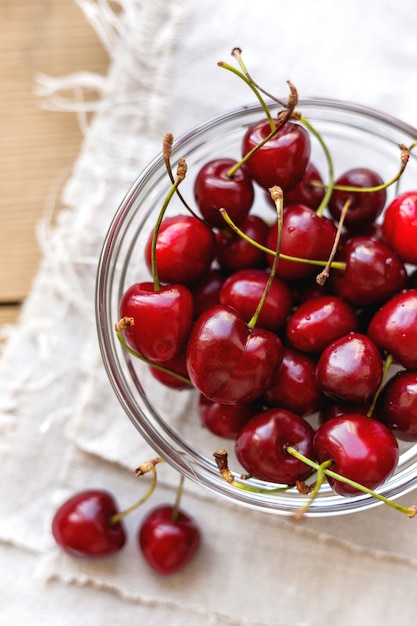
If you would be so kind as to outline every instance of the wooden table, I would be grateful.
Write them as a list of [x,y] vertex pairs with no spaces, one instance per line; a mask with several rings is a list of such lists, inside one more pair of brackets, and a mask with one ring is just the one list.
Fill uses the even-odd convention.
[[0,77],[1,83],[0,116],[0,212],[1,219],[0,238],[0,325],[16,320],[21,305],[29,291],[39,263],[40,252],[36,236],[36,226],[45,210],[48,196],[64,171],[71,167],[80,149],[82,137],[75,114],[43,109],[41,99],[35,93],[36,78],[39,73],[57,77],[81,70],[105,73],[108,63],[108,57],[94,31],[75,0],[0,0]]

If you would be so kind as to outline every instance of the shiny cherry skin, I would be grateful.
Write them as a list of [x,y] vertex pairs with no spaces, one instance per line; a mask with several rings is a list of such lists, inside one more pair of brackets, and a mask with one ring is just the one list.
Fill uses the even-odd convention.
[[[221,268],[228,271],[237,271],[243,269],[264,268],[267,264],[264,252],[231,231],[219,231],[216,237],[217,245],[216,254],[216,258]],[[242,232],[246,234],[249,238],[264,246],[265,246],[269,230],[269,227],[265,220],[254,214],[249,214],[239,226]]]
[[405,266],[395,253],[383,243],[377,241],[370,237],[360,236],[350,238],[341,249],[336,260],[346,262],[346,270],[332,270],[330,279],[333,292],[354,306],[364,306],[383,302],[405,287],[407,283],[407,275]]
[[368,326],[367,335],[380,349],[393,356],[396,362],[408,369],[417,369],[417,289],[409,289],[395,295],[380,307],[373,316]]
[[358,318],[354,309],[340,298],[333,295],[325,295],[304,302],[295,310],[289,318],[286,327],[286,336],[289,343],[298,350],[310,354],[320,354],[330,343],[352,331],[356,331],[358,327]]
[[361,333],[352,332],[332,342],[321,354],[318,360],[316,370],[316,378],[324,394],[337,400],[362,404],[372,399],[381,382],[383,373],[383,362],[378,348],[369,337]]
[[[374,490],[388,480],[392,475],[397,467],[399,456],[398,443],[389,429],[383,424],[377,420],[361,414],[353,413],[330,419],[322,424],[315,433],[313,442],[315,455],[319,464],[332,459],[331,470],[368,488]],[[363,493],[357,489],[333,478],[327,477],[328,482],[334,491],[341,496],[350,496]]]
[[315,211],[317,210],[324,196],[325,192],[324,187],[315,186],[311,183],[323,183],[322,178],[316,166],[311,162],[309,162],[302,178],[296,187],[291,190],[286,192],[284,199],[284,203],[287,205],[296,204],[302,204]]
[[142,523],[138,535],[138,542],[142,553],[147,562],[156,573],[163,576],[173,575],[184,569],[194,558],[201,544],[201,533],[199,527],[194,519],[183,511],[179,511],[176,517],[172,505],[161,505],[149,512]]
[[[283,218],[282,243],[280,252],[287,255],[304,259],[327,261],[336,235],[336,226],[326,218],[318,216],[315,212],[306,206],[297,204],[284,207]],[[321,268],[311,264],[291,261],[280,258],[277,268],[276,276],[286,279],[300,279],[319,272]],[[271,225],[267,239],[267,248],[275,251],[277,247],[278,232],[276,222]],[[268,263],[272,267],[273,255],[268,255]]]
[[393,433],[399,439],[412,442],[417,442],[417,370],[403,370],[398,372],[386,383],[378,400],[377,409],[377,416]]
[[[191,215],[175,215],[163,219],[158,232],[156,248],[156,261],[158,276],[161,283],[179,283],[189,287],[206,275],[214,258],[216,250],[215,236],[211,228],[201,220]],[[150,271],[151,268],[152,232],[145,246],[145,260]]]
[[59,507],[54,516],[52,523],[52,533],[56,542],[64,551],[72,556],[84,558],[98,558],[111,556],[121,550],[126,541],[126,534],[122,522],[111,523],[112,516],[118,513],[117,505],[112,495],[106,491],[90,489],[80,492],[72,496]]
[[126,339],[130,346],[143,356],[153,361],[160,362],[175,358],[182,350],[189,336],[193,323],[193,297],[188,288],[182,285],[164,285],[156,292],[152,282],[141,282],[130,286],[123,295],[120,305],[120,316],[133,318],[135,324],[125,330]]
[[[351,202],[344,220],[344,226],[352,231],[373,223],[381,213],[385,205],[386,199],[386,190],[382,189],[374,192],[353,192],[338,190],[334,190],[329,201],[329,210],[332,216],[338,221],[340,217],[342,210],[347,200]],[[335,184],[339,185],[363,188],[376,187],[382,185],[384,181],[378,173],[368,168],[360,167],[349,169],[335,180]]]
[[[288,122],[277,132],[278,133],[254,153],[244,165],[254,180],[264,189],[268,189],[276,185],[280,186],[284,192],[295,187],[301,181],[309,161],[311,149],[309,134],[301,125],[293,122]],[[250,126],[243,137],[242,146],[242,157],[263,141],[269,134],[271,130],[268,120],[262,120]]]
[[[220,292],[220,304],[232,306],[241,313],[245,321],[249,322],[256,310],[269,278],[269,274],[265,270],[251,269],[237,271],[229,276],[222,285]],[[281,279],[274,277],[257,322],[257,326],[277,333],[284,325],[291,310],[293,298],[291,290],[287,284]]]
[[265,405],[269,407],[284,408],[296,413],[304,417],[312,414],[319,410],[322,404],[323,396],[315,376],[316,362],[309,356],[291,348],[290,346],[284,345],[283,356],[282,362],[274,379],[273,385],[264,393],[263,398]]
[[307,465],[291,456],[286,450],[291,445],[308,458],[314,458],[312,446],[314,431],[310,424],[302,417],[288,410],[276,408],[267,409],[251,418],[238,435],[235,442],[235,450],[237,459],[244,469],[253,477],[270,482],[291,485],[298,481],[302,481],[310,474],[311,470]]
[[417,264],[417,191],[408,191],[401,194],[394,199],[385,210],[382,225],[383,236],[388,245],[397,253],[404,263]]
[[239,224],[248,213],[252,206],[254,199],[254,190],[252,180],[245,168],[240,168],[231,176],[227,175],[229,169],[237,163],[231,158],[218,158],[207,163],[198,171],[194,184],[194,197],[201,214],[207,222],[221,229],[225,228],[225,222],[218,210],[224,208],[233,222]]
[[198,405],[198,412],[202,425],[215,435],[227,439],[235,439],[237,435],[243,427],[255,413],[258,407],[256,402],[234,405],[224,405],[217,402],[212,402],[200,393]]
[[[157,367],[150,365],[149,370],[155,379],[168,388],[178,390],[188,390],[192,388],[191,383],[185,381]],[[188,373],[186,365],[185,346],[178,355],[171,359],[163,362],[162,364],[164,368],[182,376],[188,380]]]
[[209,399],[224,404],[239,404],[253,401],[259,397],[270,385],[274,375],[282,360],[282,342],[274,333],[260,328],[250,329],[239,312],[230,306],[218,305],[204,313],[195,321],[187,347],[187,367],[190,379],[196,388]]

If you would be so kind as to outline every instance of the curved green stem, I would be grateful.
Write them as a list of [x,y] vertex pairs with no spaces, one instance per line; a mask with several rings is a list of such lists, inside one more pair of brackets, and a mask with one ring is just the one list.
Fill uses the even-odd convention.
[[150,471],[152,472],[152,481],[150,486],[148,490],[144,496],[139,500],[135,503],[126,509],[122,511],[111,516],[110,521],[110,525],[114,525],[118,523],[125,517],[133,511],[140,507],[150,497],[154,491],[157,483],[157,473],[154,466]]
[[317,472],[317,476],[316,481],[312,490],[310,497],[305,505],[298,510],[295,514],[295,519],[301,519],[308,510],[314,500],[317,496],[322,485],[325,479],[325,474],[324,470],[328,468],[332,463],[332,459],[326,461],[319,465]]
[[254,493],[267,494],[284,492],[291,488],[290,486],[279,487],[275,488],[266,488],[256,487],[247,483],[237,481],[228,466],[228,453],[224,450],[220,450],[213,453],[217,466],[221,475],[227,483],[239,489]]
[[372,416],[378,399],[381,393],[386,380],[386,378],[393,362],[393,355],[388,355],[385,361],[384,365],[382,378],[379,386],[372,400],[372,402],[367,412],[367,416],[370,417]]

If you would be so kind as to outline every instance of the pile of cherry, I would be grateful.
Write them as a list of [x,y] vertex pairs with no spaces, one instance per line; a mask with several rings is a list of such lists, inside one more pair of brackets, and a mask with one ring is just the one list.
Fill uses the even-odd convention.
[[[417,506],[404,507],[374,491],[392,476],[399,462],[399,442],[417,442],[417,190],[399,193],[388,204],[386,188],[400,179],[412,147],[401,146],[401,169],[394,180],[385,182],[378,173],[360,163],[336,179],[324,181],[311,157],[311,128],[295,110],[297,99],[292,84],[288,103],[274,119],[269,112],[246,130],[241,143],[242,161],[216,154],[195,174],[193,199],[185,199],[178,188],[187,175],[187,162],[180,158],[175,176],[170,163],[172,136],[165,136],[163,154],[171,184],[143,253],[151,279],[130,285],[122,297],[116,331],[123,347],[146,364],[160,384],[179,391],[190,389],[199,394],[198,409],[202,426],[233,445],[236,457],[246,473],[237,480],[229,468],[225,449],[213,452],[220,474],[235,487],[243,489],[254,478],[251,489],[270,493],[292,488],[310,496],[300,515],[307,511],[325,479],[338,495],[349,496],[365,492],[413,518]],[[58,508],[51,529],[58,544],[72,555],[86,557],[108,556],[121,549],[127,540],[122,517],[150,497],[156,483],[155,465],[164,459],[156,459],[138,474],[153,472],[153,482],[145,498],[120,514],[112,495],[99,489],[78,493]],[[178,503],[156,507],[142,521],[137,540],[146,560],[160,574],[174,574],[190,562],[200,546],[200,531],[196,522],[181,509]],[[271,207],[270,218],[263,218],[254,210],[259,193],[264,194]],[[165,213],[174,193],[179,196],[185,210],[169,217]]]

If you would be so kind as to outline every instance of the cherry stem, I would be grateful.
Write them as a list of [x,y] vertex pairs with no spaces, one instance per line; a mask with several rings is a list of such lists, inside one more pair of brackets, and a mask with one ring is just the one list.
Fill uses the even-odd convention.
[[177,176],[170,188],[165,198],[161,209],[153,232],[151,248],[151,264],[154,287],[155,291],[160,291],[160,283],[157,270],[156,255],[156,251],[157,239],[161,223],[165,214],[167,208],[180,183],[184,180],[187,170],[187,165],[184,158],[180,158],[177,167]]
[[174,505],[171,517],[172,521],[177,521],[179,516],[180,510],[180,503],[182,498],[184,485],[184,475],[180,474],[180,481],[177,489],[175,502]]
[[248,328],[253,330],[256,324],[274,280],[279,259],[279,252],[281,248],[283,225],[283,193],[281,187],[275,186],[269,189],[271,197],[275,204],[277,212],[277,245],[276,252],[268,279],[254,314],[248,323]]
[[253,486],[243,482],[238,482],[228,466],[228,453],[224,450],[217,450],[213,455],[220,473],[227,483],[242,490],[254,493],[261,493],[265,494],[282,492],[286,491],[291,487],[287,486],[267,489]]
[[377,401],[381,393],[383,388],[390,368],[393,362],[393,355],[388,355],[385,361],[384,365],[382,378],[379,386],[374,396],[371,404],[367,412],[367,417],[372,417]]
[[[222,214],[223,218],[233,231],[250,244],[269,255],[276,255],[276,251],[270,249],[251,238],[238,227],[232,220],[224,208],[220,208],[219,211]],[[304,258],[291,256],[280,252],[279,257],[284,260],[300,263],[304,263],[321,267],[325,267],[328,262],[323,260],[306,259]],[[346,269],[346,262],[332,261],[331,267],[343,271]]]
[[341,213],[335,237],[330,255],[325,267],[316,277],[316,281],[319,285],[323,286],[329,276],[333,261],[337,251],[340,240],[342,229],[348,209],[350,208],[352,202],[352,198],[348,198],[344,204]]
[[119,341],[125,350],[133,356],[150,366],[172,376],[180,381],[190,385],[192,387],[192,383],[190,379],[174,371],[148,359],[136,351],[127,344],[124,337],[123,332],[125,329],[134,325],[134,318],[128,317],[123,317],[115,325],[116,333]]
[[[169,177],[172,183],[175,184],[175,179],[173,174],[170,160],[174,138],[172,133],[166,133],[163,138],[163,149],[162,153],[166,169]],[[177,187],[176,189],[176,193],[178,197],[188,212],[195,217],[201,221],[201,217],[196,214],[187,202]]]
[[111,516],[110,521],[111,526],[115,525],[121,521],[125,517],[132,512],[138,508],[145,502],[147,501],[154,491],[157,483],[157,473],[154,465],[150,470],[152,474],[152,481],[150,486],[148,490],[144,496],[139,500],[131,506],[118,513]]
[[297,511],[294,516],[296,520],[300,520],[307,512],[315,498],[316,498],[323,483],[325,479],[325,475],[324,470],[328,468],[332,464],[332,460],[330,459],[320,464],[320,465],[317,471],[317,476],[316,481],[310,493],[310,497],[307,503]]
[[[365,486],[335,472],[327,467],[321,470],[325,475],[350,486],[351,487],[366,494],[370,495],[400,512],[404,513],[410,517],[414,517],[417,513],[417,506],[413,505],[405,507],[366,487]],[[291,446],[287,446],[286,451],[291,455],[317,471],[320,471],[321,466],[304,455]]]
[[321,135],[304,116],[301,116],[299,121],[314,135],[320,144],[323,150],[328,166],[328,176],[329,180],[326,189],[325,193],[316,212],[317,216],[321,216],[328,204],[330,198],[332,194],[334,187],[334,172],[333,161],[330,152]]

